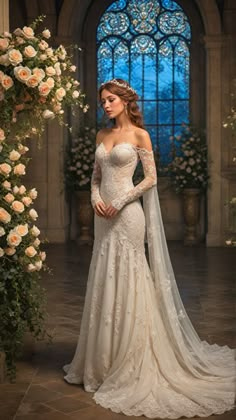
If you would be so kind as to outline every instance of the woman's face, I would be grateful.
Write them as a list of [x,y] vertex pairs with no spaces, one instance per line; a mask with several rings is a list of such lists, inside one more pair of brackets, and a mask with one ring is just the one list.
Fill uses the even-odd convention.
[[116,95],[105,89],[103,89],[101,93],[101,103],[103,107],[104,110],[110,119],[112,119],[116,118],[123,113],[125,109],[125,105],[124,103],[118,95]]

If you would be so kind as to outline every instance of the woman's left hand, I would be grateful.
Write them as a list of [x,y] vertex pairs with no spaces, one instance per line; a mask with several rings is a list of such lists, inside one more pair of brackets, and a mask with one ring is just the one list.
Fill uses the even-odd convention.
[[111,205],[111,204],[107,206],[106,211],[106,216],[107,218],[111,218],[116,216],[118,212],[119,211],[115,208]]

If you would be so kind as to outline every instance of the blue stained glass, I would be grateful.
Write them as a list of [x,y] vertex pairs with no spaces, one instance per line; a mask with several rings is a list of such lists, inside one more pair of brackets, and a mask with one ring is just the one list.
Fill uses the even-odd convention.
[[189,89],[190,55],[189,50],[191,38],[191,31],[187,16],[181,6],[174,0],[118,0],[111,3],[102,16],[97,28],[97,79],[99,84],[114,77],[126,79],[137,92],[140,98],[140,107],[144,114],[145,125],[151,136],[153,145],[158,144],[160,148],[162,165],[168,163],[170,159],[170,147],[169,136],[174,134],[180,126],[182,121],[188,122],[189,116]]

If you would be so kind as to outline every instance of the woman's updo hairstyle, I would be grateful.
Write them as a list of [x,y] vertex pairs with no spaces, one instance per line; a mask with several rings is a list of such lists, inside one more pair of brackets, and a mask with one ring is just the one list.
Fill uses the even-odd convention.
[[143,119],[137,102],[139,98],[137,94],[133,88],[128,84],[128,82],[122,79],[118,78],[119,79],[113,79],[101,84],[99,91],[99,100],[101,100],[101,94],[104,88],[115,95],[119,96],[121,100],[127,103],[127,107],[126,109],[130,120],[134,125],[138,127],[143,128]]

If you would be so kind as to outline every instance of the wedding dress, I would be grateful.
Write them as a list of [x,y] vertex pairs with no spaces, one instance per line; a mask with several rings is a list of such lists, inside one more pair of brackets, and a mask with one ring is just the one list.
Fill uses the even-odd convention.
[[[118,143],[109,153],[102,142],[97,148],[95,164],[92,180],[92,205],[101,200],[112,205],[121,211],[112,219],[95,216],[95,240],[89,274],[85,303],[77,349],[71,364],[64,367],[66,373],[65,380],[70,383],[83,384],[86,391],[95,393],[93,397],[98,404],[113,411],[136,416],[144,415],[150,418],[177,418],[181,416],[192,417],[196,415],[204,417],[214,414],[220,414],[234,407],[236,366],[234,350],[226,346],[211,345],[199,338],[185,310],[178,291],[165,239],[156,186],[156,172],[153,153],[126,142]],[[139,160],[141,159],[145,177],[137,186],[133,186],[132,177]],[[146,231],[149,251],[149,265],[146,261],[144,243]],[[138,198],[143,195],[144,211]]]

